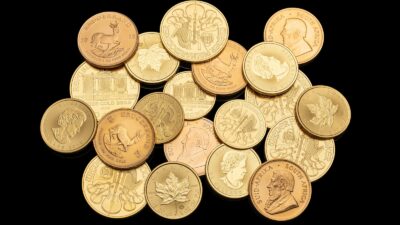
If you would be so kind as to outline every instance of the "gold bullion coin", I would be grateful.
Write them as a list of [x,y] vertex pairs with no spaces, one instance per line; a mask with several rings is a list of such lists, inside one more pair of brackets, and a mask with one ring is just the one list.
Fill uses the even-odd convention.
[[215,149],[207,159],[206,172],[207,179],[211,186],[216,192],[225,197],[235,199],[244,197],[248,195],[248,187],[249,181],[253,173],[260,165],[261,161],[256,152],[252,149],[238,150],[222,144]]
[[204,116],[210,112],[214,105],[216,100],[216,97],[205,92],[194,82],[191,71],[184,71],[177,74],[165,84],[164,88],[164,92],[173,96],[177,99],[182,106],[184,114],[186,120],[192,120],[200,118]]
[[239,44],[233,41],[229,40],[227,44],[221,53],[216,57],[206,62],[196,64],[192,64],[192,70],[194,79],[199,86],[203,89],[210,93],[222,95],[228,95],[233,94],[239,91],[245,87],[247,83],[244,78],[242,67],[244,57],[246,53],[246,49]]
[[117,109],[105,115],[99,122],[97,133],[93,141],[94,147],[98,155],[103,162],[112,167],[120,169],[127,169],[137,167],[145,162],[153,150],[155,143],[155,132],[149,120],[142,114],[131,109]]
[[180,219],[189,216],[198,206],[202,197],[202,186],[200,178],[192,168],[185,164],[177,162],[167,162],[156,167],[151,173],[147,179],[145,185],[145,194],[146,200],[150,208],[157,214],[162,217],[169,219]]
[[268,96],[259,94],[251,89],[247,87],[245,90],[245,100],[259,107],[265,117],[266,125],[269,129],[273,127],[281,120],[295,115],[295,108],[296,102],[299,97],[305,90],[312,86],[311,83],[305,74],[299,70],[298,76],[293,86],[285,93],[281,95],[275,96]]
[[295,117],[289,117],[276,124],[268,133],[265,143],[265,155],[267,160],[278,159],[285,159],[293,162],[300,166],[307,174],[311,182],[312,182],[322,177],[330,168],[333,162],[335,154],[335,147],[334,140],[332,139],[325,140],[315,139],[305,134],[298,126]]
[[213,122],[205,118],[200,119],[191,121],[185,121],[184,126],[182,130],[179,135],[175,139],[168,143],[164,144],[164,152],[166,157],[168,161],[176,161],[185,163],[192,167],[200,177],[205,174],[205,166],[207,158],[210,154],[217,146],[221,144],[215,134],[214,129]]
[[219,138],[224,144],[237,149],[247,149],[255,146],[262,141],[266,132],[265,120],[261,111],[254,105],[243,100],[232,100],[223,104],[217,111],[214,118],[214,125],[216,133]]
[[345,97],[338,91],[330,87],[320,85],[322,86],[314,86],[305,91],[299,98],[296,104],[296,118],[304,130],[310,135],[321,138],[332,138],[338,136],[346,130],[350,122],[351,116],[351,112],[350,107]]
[[156,32],[148,32],[139,34],[139,44],[138,49],[134,56],[124,64],[131,75],[138,80],[142,82],[151,84],[163,82],[173,76],[176,72],[179,66],[179,61],[170,55],[165,49],[161,42],[160,34]]
[[243,67],[245,78],[251,87],[258,93],[272,96],[281,94],[287,91],[293,85],[297,78],[298,74],[298,65],[295,57],[291,51],[286,47],[278,43],[270,42],[262,42],[252,47],[247,53],[244,60]]
[[273,160],[263,163],[254,173],[250,181],[249,188],[250,199],[253,205],[260,214],[269,219],[279,221],[284,221],[292,219],[300,215],[306,208],[310,202],[312,189],[309,179],[305,172],[297,165],[287,160],[279,159],[281,160]]
[[78,47],[80,52],[87,62],[97,67],[104,68],[113,68],[121,65],[126,61],[133,56],[137,48],[138,42],[138,32],[134,23],[126,16],[117,12],[103,12],[95,15],[88,19],[82,26],[78,34]]
[[110,70],[104,70],[98,69],[85,62],[83,62],[75,71],[71,79],[70,86],[70,93],[71,97],[80,99],[90,105],[94,111],[98,120],[100,120],[103,116],[109,112],[119,108],[132,108],[138,100],[140,89],[140,84],[130,77],[124,67]]
[[62,99],[52,104],[45,112],[41,120],[40,129],[43,140],[51,149],[61,153],[72,153],[82,149],[92,140],[96,132],[97,122],[94,112],[87,104],[77,99]]
[[154,92],[143,97],[136,105],[134,109],[140,112],[148,118],[154,128],[156,136],[156,144],[166,143],[174,139],[181,131],[183,127],[184,121],[184,113],[181,104],[172,96],[168,94],[160,92]]
[[299,64],[302,64],[308,62],[317,56],[323,46],[324,38],[324,34],[322,26],[316,17],[306,10],[298,8],[285,8],[272,15],[265,25],[264,34],[264,41],[271,41],[281,43],[288,47],[296,57]]
[[147,163],[145,163],[139,167],[128,170],[117,170],[110,167],[105,164],[96,156],[90,161],[85,170],[82,179],[82,190],[86,201],[93,210],[106,217],[113,218],[125,218],[138,213],[146,206],[146,202],[144,194],[144,184],[151,171]]
[[220,53],[224,48],[228,40],[229,32],[228,24],[223,14],[214,6],[208,3],[201,1],[185,1],[177,4],[168,10],[161,21],[160,30],[161,39],[166,49],[174,56],[179,59],[191,62],[198,62],[205,61],[214,57]]

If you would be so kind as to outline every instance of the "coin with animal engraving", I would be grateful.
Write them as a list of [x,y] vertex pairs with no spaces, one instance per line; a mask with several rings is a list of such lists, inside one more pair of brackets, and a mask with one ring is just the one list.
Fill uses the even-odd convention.
[[252,176],[249,186],[249,192],[251,201],[253,205],[260,214],[269,219],[279,221],[283,221],[290,220],[300,215],[307,207],[310,201],[312,189],[311,184],[307,175],[297,164],[283,159],[266,161],[259,166]]
[[264,41],[271,41],[281,43],[289,48],[296,57],[299,64],[302,64],[310,61],[317,56],[322,48],[324,40],[324,32],[321,24],[315,16],[306,10],[298,8],[285,8],[272,15],[265,25],[264,34]]
[[90,17],[82,26],[78,34],[77,42],[79,50],[85,60],[94,66],[102,68],[114,68],[119,66],[132,57],[137,48],[138,42],[138,32],[134,23],[126,16],[117,12],[102,12]]
[[166,49],[174,56],[179,59],[191,62],[198,62],[205,61],[214,57],[220,53],[224,48],[228,40],[229,32],[228,24],[223,14],[214,6],[206,2],[200,1],[184,1],[175,5],[166,12],[161,22],[160,31],[161,39]]
[[96,156],[88,164],[83,174],[82,181],[82,190],[86,201],[92,209],[101,215],[110,218],[125,218],[138,213],[146,206],[146,202],[144,194],[144,185],[147,178],[151,171],[149,167],[146,163],[136,168],[127,170],[118,170],[108,166],[105,164]]
[[162,217],[169,219],[180,219],[189,216],[198,206],[202,197],[202,186],[200,178],[192,168],[185,164],[177,162],[168,162],[159,165],[152,171],[145,183],[145,194],[146,200],[150,208],[157,214]]
[[128,169],[142,165],[150,155],[153,150],[155,143],[155,132],[150,122],[143,114],[131,109],[117,109],[105,115],[99,122],[97,133],[93,141],[94,147],[98,156],[103,162],[112,167],[119,169]]
[[96,133],[97,123],[95,114],[89,105],[77,99],[62,99],[52,104],[45,112],[41,120],[40,129],[41,135],[45,143],[52,149],[61,153],[72,153],[80,150],[90,143]]

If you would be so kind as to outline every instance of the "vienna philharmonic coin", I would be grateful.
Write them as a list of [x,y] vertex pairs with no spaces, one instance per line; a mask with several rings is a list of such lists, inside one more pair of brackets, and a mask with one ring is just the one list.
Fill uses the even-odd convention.
[[160,30],[161,39],[166,49],[174,56],[179,59],[191,62],[200,62],[210,59],[214,57],[223,50],[228,40],[229,32],[228,24],[225,17],[217,8],[210,4],[202,1],[185,1],[177,4],[168,10],[161,21]]
[[199,177],[194,170],[185,164],[174,162],[167,162],[156,167],[151,173],[145,183],[145,194],[146,200],[150,208],[157,214],[162,217],[169,219],[178,219],[183,218],[191,214],[198,206],[202,197],[202,185]]
[[179,135],[175,139],[168,143],[164,144],[164,152],[166,157],[168,161],[176,161],[185,163],[192,167],[200,177],[205,174],[205,166],[207,158],[212,151],[219,145],[221,144],[215,134],[214,129],[213,122],[205,118],[200,119],[191,121],[185,121],[184,126],[182,130]]
[[265,155],[267,160],[278,159],[285,159],[293,162],[300,166],[307,174],[311,182],[321,178],[329,169],[333,162],[335,154],[335,145],[333,139],[323,140],[312,138],[305,134],[303,132],[298,126],[295,117],[290,117],[281,121],[270,130],[265,141]]
[[248,195],[248,186],[251,176],[261,163],[260,159],[257,154],[253,149],[241,150],[236,150],[225,145],[221,145],[212,152],[207,161],[206,170],[207,179],[212,188],[218,193],[228,198],[241,198]]
[[173,57],[166,51],[161,42],[160,34],[156,32],[147,32],[139,35],[139,44],[138,49],[134,56],[124,64],[131,75],[138,80],[142,82],[151,84],[163,82],[173,76],[177,70],[179,65],[179,61]]
[[246,53],[246,49],[239,44],[233,41],[229,40],[223,51],[216,57],[206,62],[196,64],[192,64],[192,70],[194,79],[199,86],[208,92],[215,94],[224,95],[228,95],[233,94],[239,91],[245,87],[247,83],[244,78],[242,67],[244,57]]
[[324,40],[324,34],[322,26],[316,17],[306,10],[298,8],[287,8],[279,11],[272,15],[266,24],[264,31],[264,41],[271,41],[281,43],[288,47],[296,57],[299,64],[305,63],[315,58],[322,48]]
[[154,130],[149,120],[140,113],[131,109],[118,109],[105,115],[99,122],[98,129],[93,142],[97,154],[103,162],[110,166],[120,169],[126,169],[136,167],[144,163],[153,150],[155,142],[155,135]]
[[139,212],[146,206],[146,202],[144,194],[144,187],[145,181],[151,171],[149,167],[146,163],[137,168],[128,170],[116,170],[104,164],[97,156],[92,159],[85,169],[82,179],[82,190],[85,198],[90,207],[98,213],[106,217],[113,218],[123,218],[131,216]]
[[250,180],[249,191],[251,202],[259,213],[268,218],[273,220],[280,221],[290,220],[300,215],[305,210],[311,199],[311,184],[307,175],[300,167],[290,161],[282,160],[272,160],[262,164],[255,172]]
[[350,122],[351,116],[351,112],[350,107],[345,97],[339,91],[327,86],[313,86],[304,92],[297,101],[296,108],[296,117],[302,128],[311,135],[321,138],[332,138],[338,136],[346,130]]
[[91,141],[96,131],[97,121],[93,110],[85,103],[76,99],[62,99],[52,104],[45,112],[41,120],[40,129],[41,135],[45,143],[52,149],[58,152],[65,153],[72,153],[82,149],[84,147]]
[[177,74],[165,84],[164,88],[164,92],[173,96],[177,99],[182,106],[186,120],[191,120],[200,118],[204,116],[210,112],[214,105],[216,100],[215,96],[208,94],[202,90],[200,88],[193,80],[192,73],[191,71],[184,71]]
[[140,84],[130,77],[124,67],[111,70],[104,70],[98,69],[85,62],[83,62],[75,71],[71,79],[70,86],[70,93],[71,97],[80,99],[90,105],[94,111],[98,120],[99,120],[107,113],[119,108],[132,108],[138,100],[140,89]]
[[85,60],[96,67],[107,68],[112,68],[121,65],[130,58],[131,58],[137,48],[138,42],[138,32],[134,23],[126,16],[120,13],[114,12],[103,12],[95,15],[88,19],[82,26],[78,35],[78,48]]
[[224,103],[215,114],[214,121],[215,130],[217,135],[223,143],[237,149],[247,149],[255,146],[262,141],[266,132],[265,119],[260,110],[254,105],[243,100],[231,100],[231,101]]

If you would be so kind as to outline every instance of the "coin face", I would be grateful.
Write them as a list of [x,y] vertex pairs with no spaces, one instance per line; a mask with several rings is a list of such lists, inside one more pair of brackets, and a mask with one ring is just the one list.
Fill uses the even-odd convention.
[[254,173],[250,181],[249,188],[250,199],[257,211],[264,216],[272,220],[280,221],[284,221],[292,219],[298,216],[305,210],[309,203],[311,198],[311,184],[308,177],[302,169],[294,163],[284,160],[272,160],[262,164]]
[[136,167],[144,163],[151,153],[154,147],[155,141],[155,132],[149,120],[145,116],[138,112],[131,109],[117,109],[105,115],[99,122],[98,129],[93,142],[97,154],[103,162],[112,167],[120,169],[126,169]]
[[161,42],[160,34],[156,32],[147,32],[139,35],[139,44],[138,49],[134,56],[125,63],[125,66],[131,75],[142,82],[153,84],[162,82],[168,79],[174,75],[177,70],[179,66],[179,61],[173,57],[166,51]]
[[181,219],[191,214],[198,206],[202,197],[202,185],[199,177],[194,170],[185,164],[174,162],[167,162],[158,166],[152,171],[145,184],[145,194],[146,200],[150,208],[157,214],[162,217],[169,219]]
[[246,53],[246,49],[239,44],[233,41],[229,40],[227,44],[221,53],[216,57],[206,62],[196,64],[192,64],[192,70],[194,79],[199,86],[208,92],[215,94],[224,95],[228,95],[233,94],[239,91],[245,87],[247,83],[244,78],[242,67],[244,57]]
[[261,163],[261,162],[257,154],[253,149],[237,150],[222,144],[213,151],[207,160],[206,171],[207,179],[213,189],[218,193],[228,198],[241,198],[248,195],[248,186],[251,176]]
[[179,134],[183,127],[184,121],[184,113],[181,104],[172,96],[168,94],[160,92],[154,92],[143,97],[136,105],[134,109],[140,112],[148,118],[152,124],[154,128],[156,136],[156,143],[159,144],[168,142],[175,138]]
[[177,74],[165,84],[164,88],[164,92],[173,96],[177,99],[182,106],[186,120],[192,120],[200,118],[204,116],[210,112],[214,105],[217,98],[213,95],[208,94],[202,90],[200,88],[194,81],[192,75],[191,71],[185,71]]
[[119,108],[132,108],[138,100],[140,89],[140,84],[131,78],[125,68],[122,67],[117,69],[109,70],[104,70],[98,69],[85,62],[83,62],[75,71],[71,79],[70,86],[70,95],[74,98],[80,99],[90,105],[95,113],[98,120],[100,120],[103,116],[109,112]]
[[84,147],[91,141],[96,131],[97,125],[97,121],[93,110],[85,103],[76,99],[62,99],[52,104],[45,112],[41,120],[40,129],[43,140],[50,148],[58,152],[65,153],[72,153],[82,149]]
[[256,146],[264,137],[266,132],[265,121],[264,117],[259,109],[254,105],[243,100],[231,100],[231,101],[224,103],[217,111],[214,118],[214,123],[216,134],[223,143],[237,149],[246,149]]
[[97,67],[106,68],[113,68],[123,64],[127,60],[132,57],[137,48],[138,42],[138,32],[134,23],[126,16],[120,13],[114,12],[103,12],[95,15],[88,19],[82,26],[79,32],[77,41],[79,50],[83,57],[91,64]]
[[262,42],[252,47],[247,53],[244,60],[243,67],[245,78],[249,84],[253,89],[261,94],[269,95],[272,96],[281,94],[287,91],[293,85],[297,78],[298,74],[298,65],[295,57],[288,48],[280,44],[272,42]]
[[82,191],[87,202],[92,209],[103,216],[111,218],[125,218],[133,215],[139,212],[146,206],[146,202],[144,194],[144,183],[151,171],[149,167],[146,163],[137,168],[128,170],[116,170],[104,164],[97,156],[92,159],[85,169],[82,179]]
[[316,17],[306,10],[298,8],[287,8],[279,11],[272,15],[266,24],[264,31],[264,41],[271,41],[281,43],[288,47],[296,57],[299,64],[305,63],[315,58],[322,48],[324,40],[324,34],[322,26]]
[[351,116],[351,112],[350,107],[345,97],[339,91],[327,86],[313,86],[307,90],[301,95],[296,104],[296,117],[302,128],[311,135],[321,138],[332,138],[338,136],[346,130],[350,122]]
[[185,163],[192,167],[200,177],[205,174],[205,165],[207,158],[210,154],[220,143],[215,134],[214,129],[213,122],[205,118],[202,118],[197,120],[191,121],[185,121],[184,126],[182,130],[179,135],[175,139],[168,143],[164,144],[164,152],[166,157],[168,161],[176,161]]
[[293,86],[285,93],[281,95],[275,96],[268,96],[259,94],[255,92],[250,88],[246,88],[245,93],[245,100],[257,106],[262,112],[265,118],[267,128],[272,128],[281,120],[295,115],[295,108],[296,102],[299,97],[307,88],[311,87],[311,83],[305,74],[299,70],[298,76]]
[[191,62],[201,62],[212,58],[222,51],[228,41],[229,31],[228,24],[223,14],[214,6],[208,3],[201,1],[185,1],[177,4],[168,10],[161,21],[160,30],[161,39],[166,49],[174,56],[179,59]]

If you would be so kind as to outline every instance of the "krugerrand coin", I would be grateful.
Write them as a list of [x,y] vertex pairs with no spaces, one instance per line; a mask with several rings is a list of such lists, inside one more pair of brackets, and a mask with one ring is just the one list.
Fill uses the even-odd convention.
[[205,164],[208,156],[217,146],[221,144],[215,134],[214,129],[213,122],[205,118],[200,119],[191,121],[185,121],[184,126],[182,130],[179,135],[175,139],[168,143],[164,144],[164,152],[166,157],[168,161],[176,161],[185,163],[192,167],[200,177],[205,174]]
[[43,140],[51,149],[61,153],[72,153],[82,149],[92,140],[97,128],[97,121],[93,110],[85,103],[77,99],[62,99],[52,104],[45,112],[41,120],[40,129]]
[[299,98],[296,104],[296,118],[302,128],[310,135],[321,138],[332,138],[338,136],[346,130],[350,122],[351,116],[351,112],[350,107],[345,97],[338,91],[330,87],[320,85],[322,86],[314,86],[306,90]]
[[162,217],[169,219],[180,219],[189,216],[198,206],[202,197],[202,185],[199,177],[194,170],[185,164],[177,162],[167,162],[156,167],[151,173],[147,179],[145,185],[145,194],[146,200],[150,208],[157,214]]
[[265,162],[255,171],[250,181],[249,188],[250,199],[253,205],[260,214],[269,219],[279,221],[283,221],[290,220],[300,215],[307,207],[311,198],[311,184],[308,177],[304,171],[296,164],[286,160],[281,159],[279,160],[273,160]]
[[222,144],[215,149],[207,159],[206,168],[206,173],[207,179],[210,185],[216,192],[225,197],[235,199],[244,197],[248,195],[248,186],[251,176],[261,163],[260,159],[254,149],[238,150]]
[[85,170],[82,179],[82,189],[84,197],[91,208],[98,213],[106,217],[113,218],[125,218],[136,214],[146,206],[146,202],[144,194],[144,187],[145,181],[151,171],[149,167],[146,163],[134,169],[126,170],[117,170],[110,167],[105,164],[96,156],[90,161]]
[[316,17],[306,10],[298,8],[285,8],[272,15],[265,25],[264,34],[264,41],[271,41],[281,43],[288,47],[296,57],[299,64],[302,64],[308,62],[317,56],[323,46],[324,38],[324,34],[322,26]]
[[117,109],[105,115],[99,122],[97,133],[93,141],[94,147],[100,159],[109,166],[120,169],[127,169],[137,167],[145,162],[153,150],[155,143],[155,132],[150,122],[143,114],[131,109]]
[[223,14],[214,6],[208,3],[201,1],[185,1],[177,4],[168,10],[161,21],[160,30],[161,39],[166,49],[174,56],[179,59],[191,62],[201,62],[213,58],[223,50],[228,40],[229,32],[228,24]]
[[99,120],[107,113],[119,108],[132,108],[138,100],[140,89],[140,84],[130,77],[124,67],[110,70],[104,70],[98,69],[85,62],[83,62],[75,71],[71,79],[70,86],[70,93],[71,97],[80,99],[90,105],[95,113],[98,120]]
[[176,72],[179,66],[179,61],[173,57],[166,51],[161,42],[160,34],[156,32],[147,32],[139,35],[139,44],[138,49],[134,56],[125,63],[125,66],[131,75],[138,80],[145,83],[153,84],[162,82],[168,79],[173,76]]
[[102,68],[113,68],[119,66],[132,57],[137,48],[138,42],[138,32],[134,23],[126,16],[117,12],[103,12],[95,15],[88,19],[82,26],[79,32],[77,41],[79,50],[85,60],[94,66]]

